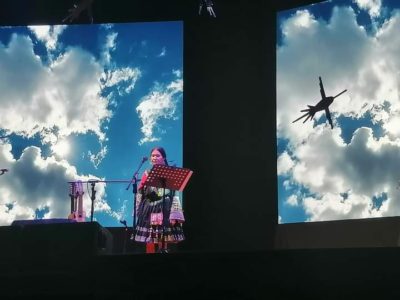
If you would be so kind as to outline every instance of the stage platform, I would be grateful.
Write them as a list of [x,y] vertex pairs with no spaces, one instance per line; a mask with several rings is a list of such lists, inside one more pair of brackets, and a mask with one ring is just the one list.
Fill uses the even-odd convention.
[[237,253],[190,253],[156,254],[98,255],[66,265],[62,262],[50,264],[42,264],[38,262],[16,261],[2,262],[0,270],[0,279],[2,287],[2,299],[37,297],[53,299],[57,297],[76,297],[90,299],[156,299],[294,299],[299,297],[306,299],[357,299],[374,297],[378,299],[394,299],[400,297],[400,292],[398,288],[400,255],[400,249],[377,248],[373,249],[295,250]]
[[[357,299],[361,298],[392,299],[400,297],[400,291],[397,287],[400,276],[400,248],[396,247],[330,249],[298,249],[267,251],[227,252],[184,252],[177,248],[171,253],[142,254],[142,249],[128,241],[128,247],[124,247],[126,233],[124,228],[103,228],[95,222],[84,224],[64,224],[16,226],[0,227],[1,248],[0,265],[1,299],[21,299],[41,297],[41,299],[79,298],[92,299],[289,299],[299,298],[312,299]],[[110,236],[113,242],[111,247]]]

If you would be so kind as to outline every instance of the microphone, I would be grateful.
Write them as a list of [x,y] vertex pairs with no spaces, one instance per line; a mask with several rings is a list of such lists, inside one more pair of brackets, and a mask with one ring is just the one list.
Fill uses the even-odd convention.
[[144,156],[142,159],[140,164],[138,168],[132,177],[132,178],[127,187],[126,186],[126,190],[129,190],[131,184],[133,183],[134,185],[133,192],[136,193],[136,185],[137,177],[136,177],[140,169],[144,163],[144,162],[148,160],[148,157]]

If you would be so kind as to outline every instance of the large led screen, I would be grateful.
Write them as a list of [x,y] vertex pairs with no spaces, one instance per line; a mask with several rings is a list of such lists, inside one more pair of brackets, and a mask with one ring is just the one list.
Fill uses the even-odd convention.
[[345,1],[328,1],[304,7],[279,12],[277,16],[277,152],[279,223],[369,218],[400,215],[400,104],[399,100],[400,82],[400,3],[396,1],[372,1],[349,0]]
[[[132,225],[133,193],[131,188],[127,190],[128,182],[144,157],[149,155],[154,146],[164,146],[170,165],[182,166],[183,44],[183,23],[179,21],[123,24],[34,26],[0,27],[0,167],[1,171],[0,182],[0,225],[8,225],[15,220],[26,220],[46,218],[67,218],[71,208],[68,182],[79,180],[85,182],[102,181],[95,184],[94,219],[104,226],[120,226],[120,220]],[[83,208],[89,221],[91,205],[91,184],[84,183]],[[140,170],[139,175],[150,167],[148,160]]]

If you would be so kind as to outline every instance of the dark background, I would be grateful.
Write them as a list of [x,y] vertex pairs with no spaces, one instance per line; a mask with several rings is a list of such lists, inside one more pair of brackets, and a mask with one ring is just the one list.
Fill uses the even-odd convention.
[[[0,280],[2,288],[2,298],[23,299],[34,296],[51,299],[61,295],[69,298],[79,296],[89,299],[173,299],[358,299],[363,298],[396,299],[400,296],[399,245],[399,218],[294,224],[277,225],[276,128],[276,62],[275,57],[276,11],[321,1],[311,0],[215,0],[216,19],[198,15],[198,0],[94,0],[94,23],[184,20],[184,167],[193,169],[194,173],[185,193],[186,239],[178,253],[146,255],[98,255],[100,231],[95,223],[78,224],[82,229],[82,234],[76,234],[76,229],[54,224],[50,227],[0,227]],[[0,5],[0,25],[59,24],[74,1],[48,0],[5,0]],[[84,13],[76,23],[88,23],[87,17]],[[123,240],[123,231],[113,236]],[[64,235],[70,240],[66,248]],[[85,236],[90,233],[91,240]]]

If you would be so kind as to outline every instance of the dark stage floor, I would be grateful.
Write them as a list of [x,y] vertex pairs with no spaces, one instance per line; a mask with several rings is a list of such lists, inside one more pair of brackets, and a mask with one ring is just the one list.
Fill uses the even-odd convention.
[[4,298],[17,296],[23,298],[36,295],[42,297],[71,296],[78,295],[86,298],[107,299],[118,297],[132,299],[265,299],[293,299],[301,296],[307,299],[349,299],[371,297],[382,299],[394,298],[400,296],[398,286],[400,249],[379,248],[379,249],[306,250],[236,253],[184,253],[141,255],[104,255],[83,259],[60,258],[59,262],[34,261],[26,258],[19,261],[2,261],[0,275]]
[[0,258],[0,281],[2,288],[2,299],[21,299],[36,297],[56,299],[60,297],[94,299],[279,299],[292,299],[300,297],[307,299],[357,299],[362,298],[391,299],[400,297],[398,285],[400,277],[400,249],[396,247],[390,248],[362,248],[291,250],[232,252],[183,252],[177,249],[167,254],[141,254],[139,249],[131,253],[133,245],[127,246],[125,255],[121,246],[124,242],[118,235],[123,235],[123,229],[114,229],[113,235],[118,241],[112,252],[105,248],[110,245],[101,236],[102,228],[95,224],[81,226],[79,235],[72,235],[68,228],[58,225],[23,228],[12,226],[0,228],[2,250]]

